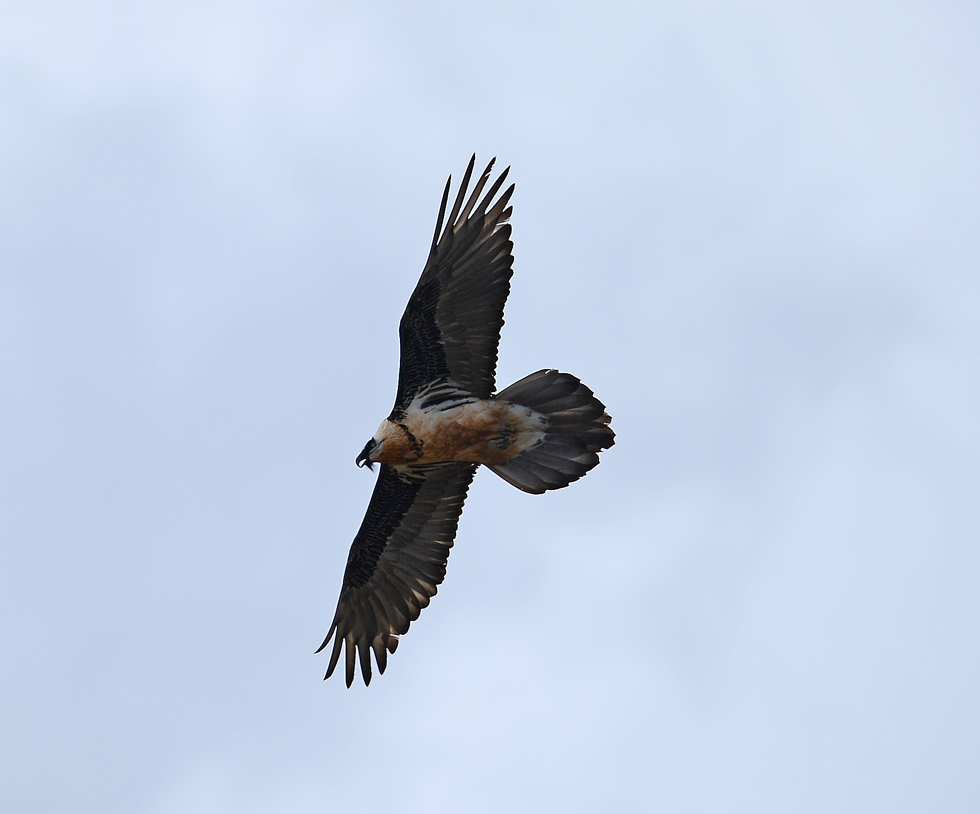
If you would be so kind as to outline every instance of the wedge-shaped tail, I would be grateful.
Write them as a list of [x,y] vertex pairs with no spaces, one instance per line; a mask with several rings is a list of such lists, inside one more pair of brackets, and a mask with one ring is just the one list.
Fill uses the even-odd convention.
[[544,436],[538,444],[506,463],[487,465],[500,477],[525,492],[536,494],[566,486],[583,476],[599,463],[598,452],[613,446],[615,434],[608,425],[611,420],[604,407],[589,388],[574,376],[554,370],[541,370],[526,377],[506,388],[493,397],[532,409],[547,420]]

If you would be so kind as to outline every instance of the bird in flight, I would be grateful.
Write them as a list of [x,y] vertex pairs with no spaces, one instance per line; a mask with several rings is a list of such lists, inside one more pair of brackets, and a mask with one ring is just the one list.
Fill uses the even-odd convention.
[[386,670],[387,658],[441,585],[467,491],[480,463],[519,489],[535,495],[567,486],[600,463],[597,453],[615,444],[604,405],[574,375],[543,369],[494,394],[498,343],[513,265],[510,218],[513,183],[498,196],[510,169],[506,168],[486,190],[496,160],[491,160],[467,198],[476,155],[470,160],[443,230],[452,177],[446,183],[428,259],[400,322],[400,367],[394,408],[355,460],[358,467],[380,463],[380,471],[368,509],[350,550],[338,605],[329,631],[318,653],[334,639],[325,679],[332,675],[344,650],[347,687],[353,683],[356,657],[366,686],[372,679],[372,651],[381,674]]

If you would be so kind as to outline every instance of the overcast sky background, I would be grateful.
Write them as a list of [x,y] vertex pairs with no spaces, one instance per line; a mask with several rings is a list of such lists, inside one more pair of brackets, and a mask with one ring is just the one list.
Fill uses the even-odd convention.
[[[8,2],[0,11],[0,810],[153,814],[358,811],[977,812],[980,798],[980,6],[971,1],[887,2],[460,3]],[[391,407],[397,375],[397,322],[423,264],[446,175],[460,176],[472,152],[513,165],[515,274],[500,351],[499,386],[545,366],[578,374],[608,406],[618,442],[583,482],[539,498],[525,495],[483,470],[471,489],[445,583],[371,688],[321,681],[327,658],[313,655],[331,621],[349,546],[375,482],[353,459]]]

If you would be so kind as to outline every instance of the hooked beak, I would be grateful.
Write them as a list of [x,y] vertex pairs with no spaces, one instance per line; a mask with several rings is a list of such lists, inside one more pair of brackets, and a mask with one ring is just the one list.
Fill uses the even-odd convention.
[[369,453],[373,443],[369,442],[357,457],[355,461],[356,465],[360,468],[366,465],[373,472],[373,462],[370,460]]

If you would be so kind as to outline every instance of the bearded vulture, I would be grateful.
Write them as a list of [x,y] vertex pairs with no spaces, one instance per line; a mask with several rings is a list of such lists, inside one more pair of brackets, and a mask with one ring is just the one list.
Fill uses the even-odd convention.
[[548,369],[537,371],[494,395],[498,343],[513,265],[510,218],[513,183],[498,196],[510,169],[504,170],[483,195],[495,162],[491,161],[467,198],[475,154],[467,167],[446,224],[442,230],[452,179],[447,181],[427,262],[400,322],[400,367],[394,408],[355,460],[358,467],[380,463],[380,472],[366,515],[352,544],[332,625],[318,653],[334,638],[325,678],[332,676],[344,648],[347,687],[354,679],[356,654],[365,685],[371,682],[373,652],[379,671],[384,673],[388,657],[442,583],[466,493],[480,463],[519,489],[535,495],[567,486],[600,463],[597,453],[615,444],[604,405],[575,376]]

